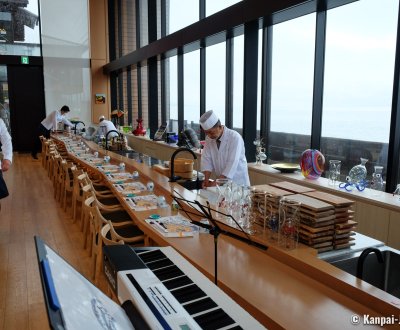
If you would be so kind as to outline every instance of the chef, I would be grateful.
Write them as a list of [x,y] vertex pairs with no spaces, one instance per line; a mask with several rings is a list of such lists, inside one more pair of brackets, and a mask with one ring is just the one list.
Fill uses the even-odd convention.
[[214,173],[216,178],[227,178],[239,185],[249,186],[250,184],[248,173],[247,161],[245,155],[244,141],[239,133],[222,125],[218,117],[213,110],[209,110],[200,117],[200,124],[206,136],[206,143],[201,156],[201,167],[205,177],[202,187],[214,186],[215,182],[209,181],[211,174]]
[[104,115],[103,115],[99,117],[99,126],[95,133],[92,135],[96,135],[98,134],[106,136],[108,132],[113,131],[115,131],[109,134],[109,137],[116,137],[119,135],[115,126],[112,121],[106,120]]
[[56,110],[52,112],[44,119],[42,121],[37,129],[37,138],[35,139],[33,149],[31,154],[34,159],[38,159],[37,154],[41,149],[41,143],[40,136],[44,135],[43,136],[48,139],[50,138],[50,134],[52,130],[57,130],[58,123],[61,122],[65,125],[71,127],[75,126],[66,118],[66,114],[71,111],[68,106],[64,104],[60,110]]

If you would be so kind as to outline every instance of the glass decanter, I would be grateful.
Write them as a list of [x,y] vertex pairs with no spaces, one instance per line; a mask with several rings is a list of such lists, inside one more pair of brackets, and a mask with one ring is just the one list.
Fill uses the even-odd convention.
[[360,164],[355,166],[351,169],[347,178],[347,181],[349,181],[349,183],[355,184],[364,182],[367,176],[367,170],[365,164],[367,163],[368,159],[364,158],[360,158],[361,162]]

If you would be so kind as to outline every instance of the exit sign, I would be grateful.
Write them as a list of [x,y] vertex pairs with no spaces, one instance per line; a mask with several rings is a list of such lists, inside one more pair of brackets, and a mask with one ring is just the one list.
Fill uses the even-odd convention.
[[27,56],[21,56],[21,64],[29,64],[29,57]]

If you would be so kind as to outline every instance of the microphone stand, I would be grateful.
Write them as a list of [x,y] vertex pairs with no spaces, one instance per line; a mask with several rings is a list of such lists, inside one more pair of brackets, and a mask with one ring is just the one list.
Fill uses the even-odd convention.
[[[267,250],[268,246],[253,241],[250,236],[236,220],[230,215],[211,208],[211,206],[207,200],[207,207],[196,200],[190,201],[184,198],[175,190],[173,191],[181,197],[173,195],[172,196],[179,206],[182,211],[188,216],[192,223],[200,227],[208,229],[210,234],[212,234],[214,238],[214,282],[218,287],[218,238],[221,233],[225,234],[225,235],[245,242],[263,250]],[[223,224],[235,230],[239,230],[240,234],[227,230],[223,230],[221,226],[222,223],[213,217],[213,212],[232,219],[237,228],[232,227],[227,224]],[[192,218],[192,216],[201,217],[208,219],[209,225],[203,223]],[[189,211],[182,206],[186,205],[196,211]]]

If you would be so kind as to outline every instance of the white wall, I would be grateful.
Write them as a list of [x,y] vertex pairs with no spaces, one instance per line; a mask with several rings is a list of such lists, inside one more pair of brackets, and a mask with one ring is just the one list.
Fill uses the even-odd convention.
[[47,114],[60,108],[65,104],[69,106],[71,111],[68,115],[69,119],[78,119],[86,123],[87,125],[91,123],[90,93],[90,65],[88,0],[40,0],[40,5],[42,48],[46,111]]

